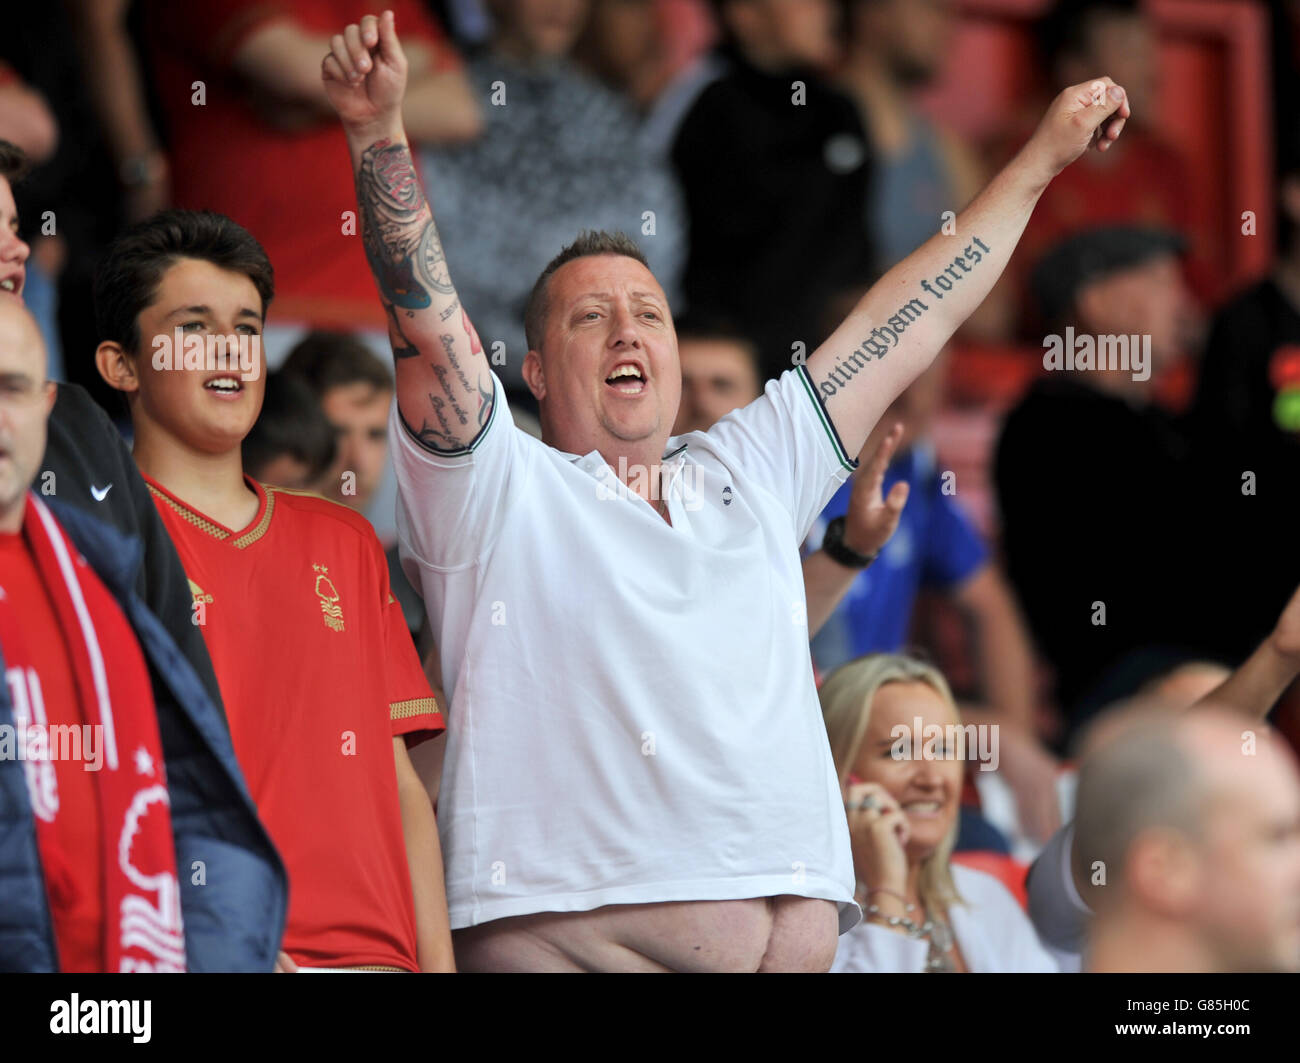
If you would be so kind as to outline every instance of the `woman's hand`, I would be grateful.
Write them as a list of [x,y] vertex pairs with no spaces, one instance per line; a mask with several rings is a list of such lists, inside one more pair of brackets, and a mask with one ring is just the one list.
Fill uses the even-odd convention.
[[879,783],[852,783],[847,790],[846,810],[856,877],[869,888],[886,890],[903,897],[907,882],[908,866],[905,846],[910,837],[910,826],[897,802]]

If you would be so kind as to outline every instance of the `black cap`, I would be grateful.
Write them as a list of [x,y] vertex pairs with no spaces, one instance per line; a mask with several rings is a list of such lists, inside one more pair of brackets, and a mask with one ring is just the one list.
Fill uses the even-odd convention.
[[1170,230],[1152,227],[1119,225],[1090,229],[1071,236],[1057,244],[1041,257],[1031,274],[1031,287],[1043,315],[1049,321],[1055,320],[1070,310],[1080,289],[1090,282],[1118,271],[1136,266],[1160,255],[1184,253],[1186,246],[1185,238]]

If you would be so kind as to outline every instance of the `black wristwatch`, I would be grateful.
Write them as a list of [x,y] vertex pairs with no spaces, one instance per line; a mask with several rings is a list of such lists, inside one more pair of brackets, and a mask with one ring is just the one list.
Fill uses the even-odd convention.
[[858,569],[865,569],[877,558],[879,551],[868,555],[862,555],[846,546],[843,541],[843,536],[846,520],[843,515],[832,520],[826,528],[821,547],[835,562],[846,567]]

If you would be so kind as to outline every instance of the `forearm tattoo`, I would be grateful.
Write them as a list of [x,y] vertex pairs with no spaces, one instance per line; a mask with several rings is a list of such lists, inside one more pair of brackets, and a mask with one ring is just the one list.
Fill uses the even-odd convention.
[[829,398],[851,383],[853,377],[867,368],[870,361],[884,358],[889,351],[898,345],[903,332],[928,312],[935,301],[942,301],[946,292],[951,292],[966,274],[973,272],[990,248],[978,237],[932,282],[928,277],[920,281],[921,292],[899,308],[885,323],[873,329],[849,355],[838,358],[836,364],[816,385],[824,398]]
[[[407,146],[387,139],[375,142],[364,150],[356,180],[365,252],[389,320],[389,335],[397,361],[420,357],[423,353],[404,327],[404,319],[415,319],[419,311],[436,309],[439,321],[448,322],[458,310],[471,355],[483,355],[480,340],[454,292],[437,228]],[[462,367],[453,333],[438,332],[442,355],[429,360],[442,394],[426,393],[436,426],[425,416],[418,431],[402,417],[410,432],[427,448],[437,451],[457,451],[464,445],[460,429],[470,426],[469,402],[477,396],[476,422],[480,428],[488,421],[493,399],[485,364]],[[423,321],[411,334],[424,336],[431,330]]]
[[430,308],[433,294],[454,295],[439,236],[407,145],[382,139],[364,150],[357,178],[358,197],[363,223],[363,238],[366,254],[385,301],[398,308],[412,310]]

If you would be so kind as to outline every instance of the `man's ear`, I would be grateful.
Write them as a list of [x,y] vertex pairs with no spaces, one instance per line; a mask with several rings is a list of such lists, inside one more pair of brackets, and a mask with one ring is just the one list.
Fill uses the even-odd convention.
[[545,376],[540,355],[537,351],[530,349],[525,358],[522,368],[523,377],[533,396],[540,402],[546,396]]
[[131,393],[139,390],[139,381],[133,360],[119,343],[112,341],[103,341],[97,348],[95,354],[96,368],[103,379],[110,387],[123,392]]

